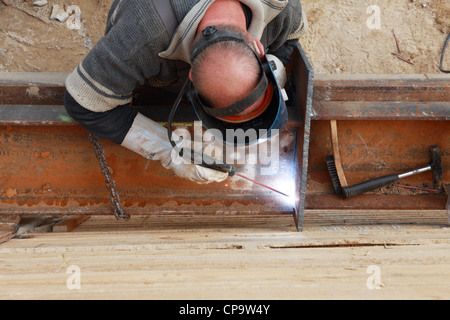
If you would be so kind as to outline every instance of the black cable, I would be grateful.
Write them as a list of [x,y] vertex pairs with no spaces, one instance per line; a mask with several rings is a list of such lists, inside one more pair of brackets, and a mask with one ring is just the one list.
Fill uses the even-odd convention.
[[[236,172],[236,168],[232,166],[225,163],[216,163],[215,159],[212,158],[202,153],[198,153],[187,148],[187,152],[190,153],[190,159],[192,164],[198,164],[204,167],[219,171],[228,173],[229,176],[233,176]],[[168,120],[168,137],[171,144],[174,149],[178,151],[180,157],[183,157],[183,148],[178,148],[178,147],[172,138],[172,122],[177,109],[184,95],[187,91],[189,87],[191,79],[187,78],[179,94],[172,107]]]
[[450,70],[445,70],[443,69],[443,65],[444,55],[448,44],[450,39],[450,33],[449,33],[446,39],[441,55],[439,68],[441,72],[448,73],[450,73]]
[[[179,94],[176,99],[169,115],[168,122],[168,137],[171,144],[173,148],[177,148],[177,146],[173,140],[172,137],[172,121],[174,117],[176,111],[183,97],[187,90],[188,85],[191,79],[187,78]],[[181,151],[179,152],[182,152],[182,148]],[[181,153],[180,156],[182,155]]]

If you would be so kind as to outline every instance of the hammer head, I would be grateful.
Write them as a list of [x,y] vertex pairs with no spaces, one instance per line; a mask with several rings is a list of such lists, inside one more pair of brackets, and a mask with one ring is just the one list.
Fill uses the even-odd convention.
[[443,170],[441,156],[441,152],[439,146],[435,145],[430,147],[431,156],[431,160],[430,165],[432,170],[434,187],[435,189],[440,191],[441,192],[445,192],[444,185],[443,174]]

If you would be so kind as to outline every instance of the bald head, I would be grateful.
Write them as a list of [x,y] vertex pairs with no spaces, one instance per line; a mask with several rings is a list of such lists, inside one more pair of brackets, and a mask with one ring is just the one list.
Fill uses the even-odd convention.
[[247,45],[233,41],[223,41],[211,45],[202,51],[192,63],[191,75],[193,83],[199,93],[206,101],[210,106],[218,108],[225,107],[246,96],[256,87],[261,77],[261,72],[259,63],[253,51]]

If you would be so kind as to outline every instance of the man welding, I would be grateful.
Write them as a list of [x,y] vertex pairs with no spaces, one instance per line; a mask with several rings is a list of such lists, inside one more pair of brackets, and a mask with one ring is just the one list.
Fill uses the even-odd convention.
[[[110,10],[105,35],[66,79],[65,107],[70,116],[82,124],[91,134],[111,140],[151,160],[159,160],[166,169],[171,169],[176,175],[199,183],[220,182],[227,178],[228,173],[191,163],[180,163],[173,160],[171,151],[176,146],[167,133],[167,129],[146,117],[130,106],[133,91],[136,86],[146,84],[156,87],[178,87],[184,83],[182,95],[186,92],[198,117],[207,129],[213,128],[225,133],[226,129],[267,129],[267,139],[272,130],[279,130],[287,123],[287,113],[281,89],[284,69],[299,38],[307,28],[306,20],[299,0],[184,0],[180,1],[164,0],[115,0]],[[183,76],[183,70],[188,70],[188,75]]]

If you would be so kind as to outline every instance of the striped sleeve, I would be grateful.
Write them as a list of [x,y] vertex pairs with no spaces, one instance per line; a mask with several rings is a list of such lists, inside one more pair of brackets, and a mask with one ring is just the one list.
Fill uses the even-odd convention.
[[92,78],[86,71],[81,63],[68,77],[66,80],[66,88],[76,102],[87,109],[94,112],[103,112],[111,110],[117,106],[126,104],[131,102],[132,92],[120,94],[114,92]]

